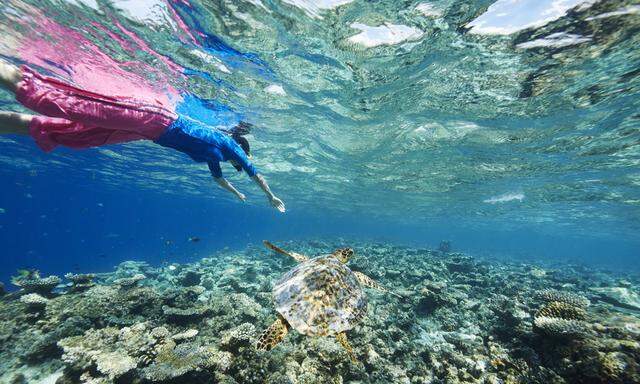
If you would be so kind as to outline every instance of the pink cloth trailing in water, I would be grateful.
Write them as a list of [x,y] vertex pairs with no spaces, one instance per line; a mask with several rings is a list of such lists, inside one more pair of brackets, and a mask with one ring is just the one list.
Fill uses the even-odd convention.
[[175,113],[165,108],[160,104],[152,105],[130,98],[107,96],[83,90],[58,80],[38,74],[24,65],[22,69],[23,77],[16,92],[16,99],[26,107],[44,115],[33,118],[30,125],[30,133],[40,148],[47,152],[53,150],[58,144],[79,149],[146,139],[156,140],[177,117]]

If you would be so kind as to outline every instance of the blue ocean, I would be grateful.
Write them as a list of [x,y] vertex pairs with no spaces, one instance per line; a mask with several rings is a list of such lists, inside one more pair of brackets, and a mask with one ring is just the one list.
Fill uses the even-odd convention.
[[[640,4],[624,0],[421,0],[402,1],[318,0],[3,0],[0,6],[0,336],[0,384],[301,383],[640,383]],[[260,177],[236,171],[230,161],[220,161],[222,175],[245,200],[219,185],[206,162],[143,137],[71,148],[61,133],[48,134],[56,148],[44,148],[33,123],[61,116],[44,117],[42,104],[24,102],[28,70],[53,87],[81,90],[100,99],[134,100],[163,107],[227,138],[245,121],[251,161]],[[27,127],[4,116],[35,115]],[[284,213],[275,208],[269,193],[284,203]],[[43,96],[62,103],[61,92]]]

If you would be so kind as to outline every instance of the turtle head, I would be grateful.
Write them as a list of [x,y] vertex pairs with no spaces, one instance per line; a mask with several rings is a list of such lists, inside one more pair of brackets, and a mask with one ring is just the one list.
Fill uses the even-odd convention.
[[349,248],[341,248],[336,250],[333,254],[337,259],[343,263],[347,263],[350,258],[353,254],[354,253],[353,249]]

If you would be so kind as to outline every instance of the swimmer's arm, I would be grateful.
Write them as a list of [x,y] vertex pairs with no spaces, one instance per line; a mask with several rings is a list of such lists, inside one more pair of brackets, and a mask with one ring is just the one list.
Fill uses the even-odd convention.
[[285,212],[285,206],[283,202],[273,194],[263,176],[257,173],[251,177],[260,187],[268,198],[272,206],[281,212]]
[[245,201],[246,199],[245,195],[240,192],[229,182],[223,177],[214,177],[214,179],[218,185],[219,185],[224,189],[230,192],[236,196],[236,197],[242,201]]

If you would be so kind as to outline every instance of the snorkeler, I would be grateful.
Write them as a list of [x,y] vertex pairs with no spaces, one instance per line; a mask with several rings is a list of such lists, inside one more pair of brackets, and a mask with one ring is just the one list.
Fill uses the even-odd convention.
[[216,129],[159,105],[152,105],[130,98],[107,96],[80,89],[56,79],[44,76],[25,66],[19,68],[0,60],[0,86],[14,93],[17,101],[30,109],[43,115],[39,116],[6,111],[0,111],[0,134],[15,134],[30,135],[42,150],[49,152],[59,145],[79,149],[139,140],[150,140],[162,146],[172,148],[187,154],[196,162],[206,162],[215,181],[242,201],[247,198],[223,177],[220,162],[227,161],[239,172],[243,170],[258,184],[274,207],[281,212],[285,211],[285,204],[272,193],[266,181],[249,160],[250,148],[248,140],[243,136],[247,134],[250,124],[241,122],[228,133]]

